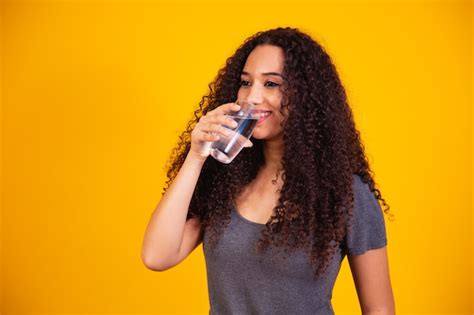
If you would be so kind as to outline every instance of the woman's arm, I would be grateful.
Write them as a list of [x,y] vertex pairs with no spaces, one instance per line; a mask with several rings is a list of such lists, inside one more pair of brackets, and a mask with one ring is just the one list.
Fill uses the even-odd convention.
[[381,248],[370,250],[361,255],[353,256],[348,255],[348,259],[358,296],[361,309],[363,315],[369,315],[377,314],[390,315],[395,314],[395,306],[393,294],[390,281],[387,251],[387,245]]
[[147,267],[154,270],[165,270],[176,264],[183,259],[198,245],[201,240],[201,235],[199,220],[193,218],[186,222],[187,213],[193,193],[205,160],[197,157],[193,154],[189,153],[184,162],[176,177],[158,204],[149,221],[142,246],[142,260]]
[[[198,218],[192,218],[186,221],[188,211],[195,188],[205,161],[210,154],[210,142],[216,141],[221,136],[225,136],[229,132],[223,125],[234,129],[236,122],[225,114],[236,111],[241,107],[234,103],[228,103],[219,106],[201,117],[191,133],[191,147],[184,162],[176,176],[157,206],[149,221],[142,246],[142,260],[148,268],[159,271],[165,270],[177,264],[193,251],[202,241],[203,233],[200,222]],[[245,146],[252,146],[249,140]]]

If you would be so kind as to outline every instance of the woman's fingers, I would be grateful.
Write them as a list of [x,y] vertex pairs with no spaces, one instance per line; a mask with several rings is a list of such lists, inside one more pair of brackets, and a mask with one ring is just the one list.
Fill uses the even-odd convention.
[[200,128],[196,128],[191,132],[193,142],[196,141],[197,143],[210,142],[215,141],[219,139],[218,135],[214,133],[208,132]]
[[205,132],[210,133],[219,134],[223,136],[229,136],[231,135],[231,131],[228,129],[219,124],[211,123],[207,123],[202,126],[201,130]]
[[200,121],[203,123],[211,123],[219,125],[224,125],[232,129],[236,128],[238,124],[235,120],[230,117],[226,115],[213,115],[209,116],[206,116],[202,117]]
[[203,136],[203,141],[211,142],[219,140],[220,136],[218,133],[214,132],[208,132],[201,130],[201,132]]
[[200,122],[194,129],[192,133],[192,137],[196,140],[200,142],[206,142],[215,141],[222,137],[229,137],[233,132],[227,128],[226,128],[221,125],[212,123]]
[[[229,103],[218,107],[223,109],[217,112],[217,108],[213,111],[209,112],[204,116],[201,117],[198,123],[195,128],[196,129],[201,131],[207,133],[228,137],[232,134],[232,129],[236,128],[238,124],[235,120],[228,116],[224,114],[218,114],[225,112],[233,107],[234,103]],[[210,139],[207,136],[206,139]]]
[[232,103],[228,103],[221,105],[216,108],[213,110],[209,111],[206,115],[214,116],[217,115],[224,115],[232,112],[233,111],[237,111],[241,108],[240,107],[238,104]]

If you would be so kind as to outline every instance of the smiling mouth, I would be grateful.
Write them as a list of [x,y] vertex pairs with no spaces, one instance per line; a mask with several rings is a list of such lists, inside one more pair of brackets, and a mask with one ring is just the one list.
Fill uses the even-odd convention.
[[260,112],[260,117],[258,121],[257,120],[257,125],[263,123],[263,121],[264,121],[270,116],[272,112],[270,111],[264,111]]

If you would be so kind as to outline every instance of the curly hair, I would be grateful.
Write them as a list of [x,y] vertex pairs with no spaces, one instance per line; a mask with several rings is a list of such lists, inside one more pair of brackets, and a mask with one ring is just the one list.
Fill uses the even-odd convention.
[[[260,253],[270,246],[283,250],[281,258],[285,258],[289,251],[300,249],[306,253],[316,276],[321,275],[327,268],[337,248],[343,240],[351,223],[354,196],[351,188],[354,173],[359,175],[385,207],[384,211],[387,215],[390,209],[376,187],[359,133],[355,126],[344,88],[330,57],[316,41],[296,28],[280,27],[259,32],[246,39],[218,72],[213,82],[208,85],[209,93],[202,98],[192,120],[188,122],[186,130],[181,134],[177,145],[173,150],[167,164],[167,181],[163,190],[164,194],[179,171],[190,149],[191,143],[191,133],[198,120],[209,111],[225,103],[234,102],[240,87],[240,76],[247,58],[256,46],[266,44],[282,47],[284,56],[282,98],[280,112],[287,108],[289,113],[282,123],[284,152],[281,163],[283,184],[277,204],[270,219],[265,225],[256,248]],[[192,198],[186,219],[196,217],[200,219],[202,227],[209,236],[209,246],[216,246],[222,230],[228,225],[234,201],[244,187],[253,180],[264,163],[263,140],[252,138],[253,147],[242,150],[231,164],[223,164],[210,157],[205,161]]]

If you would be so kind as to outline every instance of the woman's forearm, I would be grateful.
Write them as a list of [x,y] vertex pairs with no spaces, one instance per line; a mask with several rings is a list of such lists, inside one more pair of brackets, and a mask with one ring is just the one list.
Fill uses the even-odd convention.
[[180,247],[182,242],[184,229],[188,210],[193,193],[205,160],[189,153],[180,170],[153,212],[145,234],[142,250],[142,259],[147,266],[156,266],[169,260],[179,253]]

